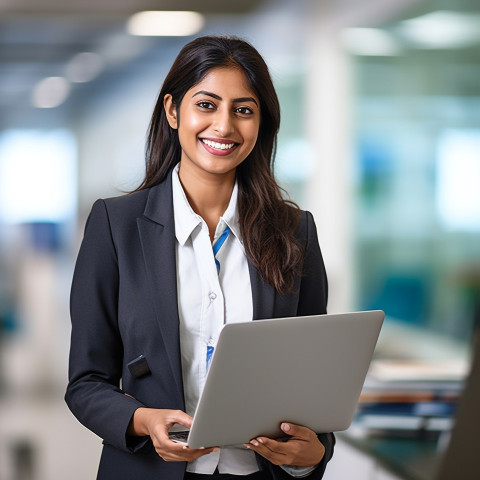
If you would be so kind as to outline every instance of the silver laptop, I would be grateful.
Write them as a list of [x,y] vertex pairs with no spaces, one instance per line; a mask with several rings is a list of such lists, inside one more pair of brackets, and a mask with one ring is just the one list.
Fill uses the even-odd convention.
[[[306,426],[318,433],[345,430],[351,423],[376,343],[384,318],[384,311],[365,311],[361,312],[263,320],[225,325],[221,332],[188,437],[185,441],[191,448],[232,445],[244,443],[260,435],[275,438],[281,436],[280,424],[284,421]],[[170,438],[182,442],[182,436],[172,432]]]

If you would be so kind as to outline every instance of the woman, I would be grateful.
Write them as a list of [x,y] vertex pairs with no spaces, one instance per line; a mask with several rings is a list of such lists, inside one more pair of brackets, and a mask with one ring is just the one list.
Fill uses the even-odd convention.
[[251,45],[235,37],[200,37],[183,47],[165,80],[154,109],[148,133],[146,178],[134,193],[96,202],[88,219],[75,270],[71,296],[72,335],[69,378],[66,400],[71,410],[82,423],[105,440],[98,479],[165,479],[226,478],[281,479],[301,477],[320,479],[333,452],[334,436],[328,433],[318,435],[304,426],[281,424],[289,441],[280,442],[263,437],[251,440],[248,444],[225,448],[190,449],[169,440],[168,429],[176,423],[189,427],[205,379],[209,358],[223,323],[252,319],[317,314],[326,312],[327,283],[312,216],[283,199],[273,176],[272,167],[280,116],[277,96],[264,61]]

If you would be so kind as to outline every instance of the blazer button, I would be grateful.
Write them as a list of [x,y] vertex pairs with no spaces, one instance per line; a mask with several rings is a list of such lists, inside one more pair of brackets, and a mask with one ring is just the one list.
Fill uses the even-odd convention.
[[217,297],[216,293],[214,292],[210,292],[209,297],[211,301],[215,300]]

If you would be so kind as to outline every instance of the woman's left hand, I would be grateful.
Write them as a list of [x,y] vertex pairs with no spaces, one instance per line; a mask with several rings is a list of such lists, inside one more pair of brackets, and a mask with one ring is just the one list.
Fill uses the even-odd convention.
[[289,423],[282,423],[281,430],[289,436],[288,440],[279,441],[264,437],[258,437],[243,445],[256,452],[275,465],[287,465],[303,467],[314,466],[318,464],[323,458],[325,451],[323,444],[319,441],[317,435],[313,431],[308,428]]

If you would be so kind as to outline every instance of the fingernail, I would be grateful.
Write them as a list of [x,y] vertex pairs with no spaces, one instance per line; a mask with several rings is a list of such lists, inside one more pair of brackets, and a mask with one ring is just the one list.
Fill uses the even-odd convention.
[[252,440],[251,443],[252,444],[255,446],[258,446],[258,442],[256,440]]
[[244,447],[248,449],[250,449],[250,446],[247,444],[243,444]]
[[213,452],[219,452],[220,450],[221,449],[217,447],[213,449]]
[[257,441],[261,443],[262,444],[263,444],[263,440],[261,438],[257,438]]
[[290,425],[286,423],[284,423],[283,422],[282,427],[283,430],[288,432],[290,429]]

